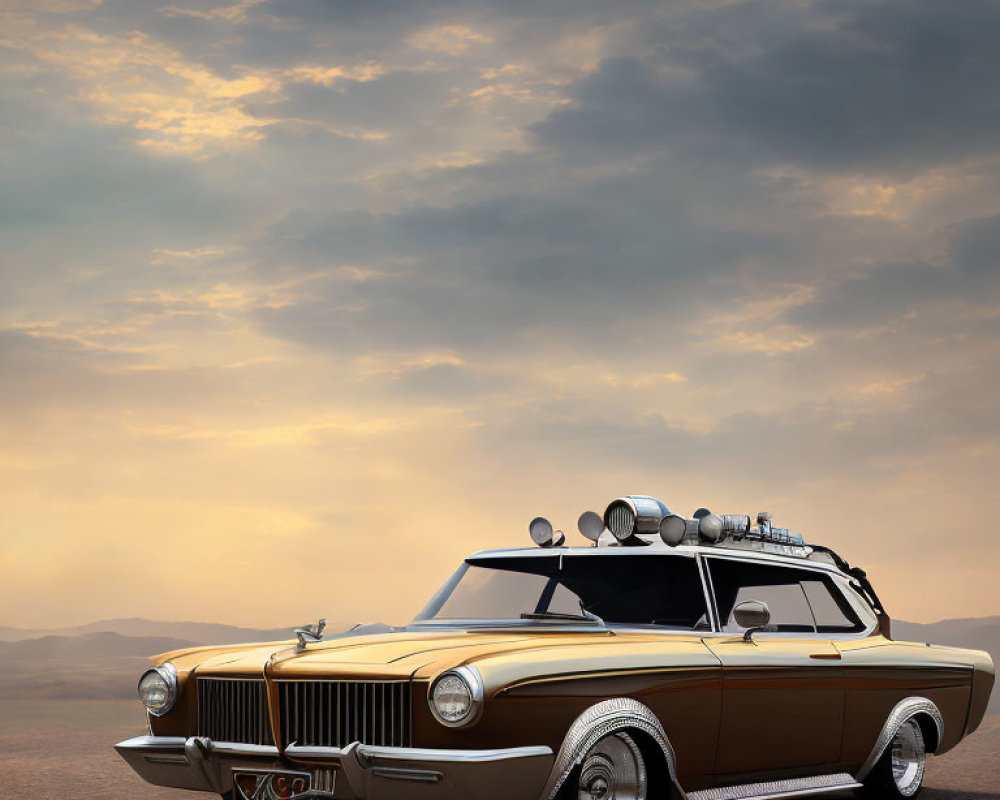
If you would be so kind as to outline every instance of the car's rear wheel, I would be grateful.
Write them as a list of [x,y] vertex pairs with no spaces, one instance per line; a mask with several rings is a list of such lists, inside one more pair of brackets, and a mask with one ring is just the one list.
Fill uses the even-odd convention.
[[916,720],[910,719],[901,726],[891,741],[883,755],[864,783],[867,796],[874,798],[914,798],[919,792],[922,785],[926,761],[926,745],[922,730]]
[[640,748],[628,734],[621,732],[602,737],[588,752],[579,767],[576,800],[647,800],[648,779],[646,765]]

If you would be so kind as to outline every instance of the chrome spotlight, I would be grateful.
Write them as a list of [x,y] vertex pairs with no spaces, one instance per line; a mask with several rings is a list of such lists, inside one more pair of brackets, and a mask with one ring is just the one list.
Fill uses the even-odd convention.
[[674,547],[682,543],[686,535],[688,524],[687,520],[677,515],[672,514],[663,517],[659,526],[659,533],[663,542],[669,546]]
[[660,501],[648,496],[627,496],[615,500],[607,508],[604,515],[604,524],[619,542],[625,542],[637,535],[658,535],[660,531],[660,524],[663,518],[672,512]]
[[750,530],[750,517],[745,515],[721,515],[709,513],[698,519],[698,533],[700,538],[707,542],[716,543],[723,541],[728,535],[744,535]]
[[544,548],[561,546],[565,541],[565,536],[562,531],[554,531],[553,527],[549,521],[541,516],[532,520],[529,524],[529,533],[533,542],[537,545]]
[[578,524],[578,529],[584,537],[596,543],[605,530],[605,525],[600,515],[592,511],[586,511],[579,517]]

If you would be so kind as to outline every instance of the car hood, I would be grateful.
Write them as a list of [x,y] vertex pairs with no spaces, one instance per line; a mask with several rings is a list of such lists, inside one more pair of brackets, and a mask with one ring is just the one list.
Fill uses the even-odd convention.
[[474,629],[404,630],[368,635],[343,636],[309,644],[303,652],[298,652],[294,641],[249,644],[234,646],[196,648],[165,653],[153,660],[158,664],[170,660],[180,673],[191,672],[204,676],[267,675],[274,678],[344,677],[389,678],[429,678],[440,671],[471,662],[484,671],[499,671],[508,679],[515,678],[510,665],[529,666],[545,673],[552,663],[568,667],[575,661],[611,668],[627,651],[629,663],[642,662],[661,665],[684,661],[686,654],[708,652],[697,635],[614,633],[604,629],[563,631],[556,629]]

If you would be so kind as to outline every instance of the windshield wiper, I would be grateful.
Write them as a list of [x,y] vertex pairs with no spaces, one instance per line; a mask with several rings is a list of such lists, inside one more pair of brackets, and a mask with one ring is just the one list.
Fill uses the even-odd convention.
[[556,620],[580,622],[587,622],[601,625],[605,625],[604,620],[598,616],[586,610],[581,603],[581,613],[579,614],[552,612],[521,613],[520,618],[526,620]]

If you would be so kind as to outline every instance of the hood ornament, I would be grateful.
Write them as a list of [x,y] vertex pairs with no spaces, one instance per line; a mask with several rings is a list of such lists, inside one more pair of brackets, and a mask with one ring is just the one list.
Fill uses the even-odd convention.
[[305,650],[308,643],[314,643],[322,640],[324,631],[326,626],[326,619],[320,619],[315,625],[309,624],[293,630],[298,640],[297,651],[301,652]]

